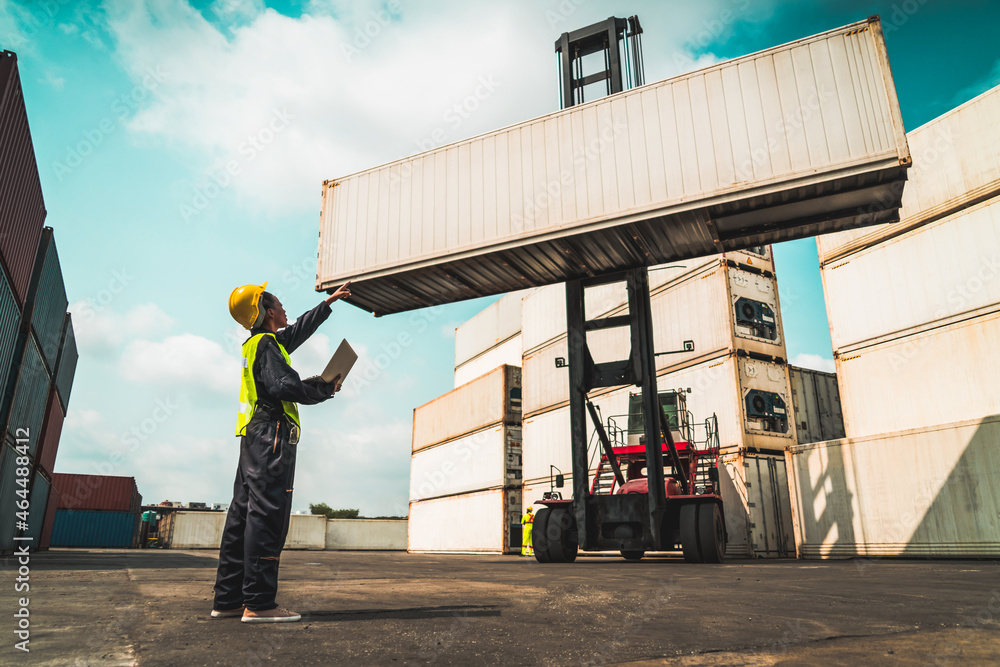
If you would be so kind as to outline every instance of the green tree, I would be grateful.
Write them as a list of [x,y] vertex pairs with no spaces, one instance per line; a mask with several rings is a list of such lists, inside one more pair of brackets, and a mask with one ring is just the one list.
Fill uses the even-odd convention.
[[328,518],[333,519],[354,519],[359,517],[359,509],[332,509],[326,503],[309,504],[310,513],[316,515],[324,515]]

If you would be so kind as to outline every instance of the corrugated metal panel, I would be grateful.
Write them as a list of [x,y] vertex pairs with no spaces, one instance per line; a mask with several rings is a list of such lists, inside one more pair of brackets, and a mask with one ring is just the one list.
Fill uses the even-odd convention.
[[353,278],[351,303],[380,315],[642,266],[647,266],[897,219],[901,187],[909,156],[880,24],[876,18],[565,110],[324,184],[316,289],[326,289]]
[[802,444],[837,439],[845,437],[844,422],[836,374],[796,367],[789,365],[788,368],[798,444]]
[[513,367],[504,366],[463,386],[453,390],[414,410],[413,451],[417,451],[499,423],[518,424],[521,418],[521,369]]
[[49,234],[37,287],[33,292],[33,306],[31,318],[31,324],[50,372],[54,369],[60,346],[68,302],[57,250],[53,236]]
[[[0,448],[0,496],[6,500],[7,505],[4,511],[0,513],[0,553],[10,553],[14,545],[15,523],[16,519],[15,512],[11,509],[15,500],[19,499],[15,492],[19,489],[27,487],[17,485],[18,478],[17,474],[18,470],[17,460],[18,456],[11,442],[7,441]],[[27,481],[26,476],[21,477]]]
[[227,512],[174,511],[165,513],[159,525],[159,530],[162,545],[168,548],[181,549],[218,549],[221,543]]
[[837,558],[861,556],[1000,557],[1000,487],[995,483],[1000,474],[1000,417],[994,415],[981,420],[971,420],[868,437],[837,440],[794,447],[786,453],[799,556],[805,558]]
[[23,536],[31,538],[29,543],[30,549],[35,550],[39,547],[50,491],[50,482],[43,475],[36,472],[33,477],[31,492],[29,516],[28,522],[29,528]]
[[51,540],[51,547],[104,548],[132,548],[138,535],[140,515],[136,513],[112,511],[80,510],[58,509],[55,518]]
[[327,517],[318,515],[291,515],[289,523],[289,527],[284,547],[286,549],[321,550],[325,549],[326,541],[326,529]]
[[19,429],[27,429],[28,437],[30,441],[30,451],[33,456],[40,438],[45,415],[46,401],[50,388],[51,380],[38,347],[33,337],[29,337],[19,369],[6,431],[13,437],[22,437],[25,433]]
[[54,469],[63,425],[65,418],[65,414],[55,392],[49,394],[44,427],[41,432],[41,440],[36,453],[36,460],[38,467],[51,474]]
[[8,407],[6,403],[8,383],[13,383],[16,379],[10,375],[15,362],[14,357],[21,328],[21,316],[20,311],[6,274],[0,270],[0,420],[2,420]]
[[49,500],[47,505],[38,547],[41,551],[49,548],[51,544],[51,537],[59,501],[59,495],[57,490],[50,486],[49,493]]
[[[408,523],[408,551],[418,553],[516,553],[520,548],[521,489],[495,489],[410,503]],[[460,525],[460,530],[448,529]]]
[[1000,392],[996,390],[1000,369],[1000,311],[989,315],[838,356],[836,363],[847,437],[855,438],[918,428],[1000,414]]
[[455,388],[459,387],[503,365],[520,367],[522,362],[522,336],[518,334],[506,341],[462,364],[455,369]]
[[414,501],[503,486],[519,485],[521,481],[522,463],[521,430],[519,426],[500,425],[482,430],[441,445],[414,452],[411,459],[409,500]]
[[408,522],[403,520],[338,519],[327,520],[326,550],[350,550],[405,551],[407,547]]
[[63,410],[67,410],[79,355],[77,349],[74,330],[71,315],[67,313],[64,328],[61,351],[54,381]]
[[57,473],[53,475],[53,486],[60,491],[60,509],[78,509],[126,512],[138,512],[141,506],[141,496],[137,490],[135,478],[119,476]]
[[824,266],[822,273],[834,349],[843,352],[886,338],[898,337],[911,331],[966,318],[979,312],[1000,309],[1000,196],[913,231]]
[[[521,300],[534,290],[523,290],[505,295],[469,320],[455,329],[455,364],[456,368],[467,362],[516,336],[521,331]],[[519,362],[511,365],[519,366]]]
[[818,237],[817,244],[821,263],[830,262],[945,215],[955,210],[1000,193],[1000,125],[995,121],[1000,115],[1000,85],[912,131],[906,135],[914,159],[903,193],[899,224],[847,231]]
[[17,65],[16,54],[4,50],[0,55],[0,184],[0,211],[2,215],[4,233],[0,235],[0,257],[10,279],[18,306],[24,307],[44,221],[46,214]]

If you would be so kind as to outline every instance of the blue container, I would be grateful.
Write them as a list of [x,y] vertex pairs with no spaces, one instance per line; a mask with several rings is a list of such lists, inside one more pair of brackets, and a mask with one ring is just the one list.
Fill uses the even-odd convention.
[[17,456],[13,442],[8,441],[6,444],[0,443],[0,496],[4,503],[4,510],[0,512],[0,554],[7,554],[12,553],[14,546],[15,524],[17,511],[13,503],[20,499],[15,493],[19,488],[16,475],[17,467]]
[[64,321],[68,303],[59,259],[51,229],[45,228],[40,249],[40,270],[37,266],[37,282],[33,297],[33,307],[31,315],[31,327],[34,332],[46,364],[50,372],[54,369],[60,347]]
[[51,381],[40,350],[33,337],[29,337],[26,344],[23,357],[17,371],[17,380],[6,430],[11,438],[23,437],[24,432],[18,429],[27,429],[30,453],[33,457],[40,438]]
[[68,408],[70,393],[78,361],[78,354],[71,314],[66,313],[61,349],[54,379],[58,398],[62,406],[64,413]]
[[56,512],[50,547],[129,548],[133,547],[138,534],[140,518],[138,513],[91,510],[75,510],[60,509]]
[[14,367],[14,358],[21,327],[21,314],[12,288],[4,271],[0,268],[0,421],[7,410],[5,398],[8,391],[8,382],[13,383],[14,379],[11,372]]

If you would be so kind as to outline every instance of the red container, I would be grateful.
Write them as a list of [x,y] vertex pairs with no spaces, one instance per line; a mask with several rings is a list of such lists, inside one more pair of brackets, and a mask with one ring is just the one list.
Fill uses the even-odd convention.
[[0,227],[4,231],[0,236],[0,257],[9,277],[19,306],[24,307],[44,221],[46,214],[39,177],[17,65],[16,54],[4,50],[0,55],[0,179],[4,185],[0,189]]
[[131,477],[99,475],[53,473],[52,487],[58,490],[60,495],[59,509],[102,510],[124,512],[138,512],[141,508],[141,496],[137,490],[135,478]]
[[65,416],[62,406],[55,391],[49,394],[44,426],[41,434],[41,438],[36,455],[36,461],[39,468],[49,473],[54,469],[58,447]]
[[60,496],[55,486],[50,486],[49,499],[44,518],[38,545],[38,550],[44,550],[49,548],[51,540],[52,531],[59,503]]

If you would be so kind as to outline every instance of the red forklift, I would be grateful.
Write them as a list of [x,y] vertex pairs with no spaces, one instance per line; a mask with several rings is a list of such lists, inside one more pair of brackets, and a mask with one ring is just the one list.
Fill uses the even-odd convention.
[[[536,512],[532,532],[535,557],[539,563],[573,563],[579,551],[619,551],[626,560],[639,560],[648,552],[681,549],[687,562],[721,563],[724,559],[726,539],[723,502],[719,492],[717,420],[713,417],[704,423],[705,439],[696,442],[683,391],[657,392],[648,274],[644,267],[626,272],[567,282],[568,359],[556,359],[556,366],[569,368],[573,497],[564,500],[559,492],[550,491],[537,503],[545,506]],[[629,314],[586,321],[584,313],[584,292],[587,287],[625,280],[627,286]],[[628,326],[631,336],[631,351],[628,360],[595,364],[587,344],[587,331]],[[637,384],[641,391],[631,394],[626,428],[618,428],[619,417],[609,417],[606,429],[588,393],[596,388]],[[591,481],[587,433],[588,415],[601,449],[600,465]],[[682,351],[694,351],[693,341],[686,341]],[[562,487],[562,474],[555,476],[553,487]]]

